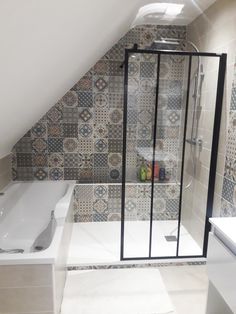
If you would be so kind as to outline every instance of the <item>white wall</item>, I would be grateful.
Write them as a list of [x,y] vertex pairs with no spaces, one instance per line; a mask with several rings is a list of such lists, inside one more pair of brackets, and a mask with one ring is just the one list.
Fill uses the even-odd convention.
[[[227,53],[227,66],[223,107],[220,132],[220,138],[218,154],[218,159],[216,175],[216,182],[214,200],[214,207],[213,216],[220,216],[222,208],[222,190],[224,177],[225,159],[227,155],[226,148],[228,131],[230,127],[229,119],[231,95],[232,91],[232,82],[234,77],[235,69],[236,45],[236,35],[235,31],[236,21],[236,0],[219,0],[209,8],[200,16],[187,27],[187,37],[194,42],[199,47],[200,51],[207,51],[219,53]],[[210,74],[211,77],[215,77],[216,73],[216,66],[211,63]],[[196,197],[202,194],[195,193]],[[202,172],[200,176],[204,176],[204,172]],[[208,99],[209,104],[212,99]]]

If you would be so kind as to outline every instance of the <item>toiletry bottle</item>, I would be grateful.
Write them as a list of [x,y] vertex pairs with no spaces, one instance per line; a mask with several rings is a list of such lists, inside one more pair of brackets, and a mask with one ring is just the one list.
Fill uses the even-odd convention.
[[140,168],[140,180],[141,182],[145,182],[147,177],[147,169],[145,164],[143,163],[145,162],[143,162]]
[[146,175],[146,179],[150,181],[152,178],[152,169],[151,162],[148,162],[147,166],[146,170],[147,169]]
[[155,161],[154,172],[154,176],[157,180],[159,177],[159,165],[158,161]]
[[166,178],[165,172],[165,168],[163,167],[161,167],[159,171],[159,180],[160,182],[164,182]]

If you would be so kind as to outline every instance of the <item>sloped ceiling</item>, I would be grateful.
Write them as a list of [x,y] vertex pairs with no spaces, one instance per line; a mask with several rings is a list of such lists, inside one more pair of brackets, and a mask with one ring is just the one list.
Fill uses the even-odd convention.
[[[136,0],[30,0],[0,0],[0,40],[1,44],[0,53],[0,158],[9,153],[14,145],[30,127],[74,85],[89,69],[99,59],[128,31],[140,7],[146,4],[159,1]],[[185,24],[196,17],[215,0],[200,0],[196,1],[182,0],[166,0],[161,2],[186,3],[184,14],[179,20],[173,21],[177,24]]]

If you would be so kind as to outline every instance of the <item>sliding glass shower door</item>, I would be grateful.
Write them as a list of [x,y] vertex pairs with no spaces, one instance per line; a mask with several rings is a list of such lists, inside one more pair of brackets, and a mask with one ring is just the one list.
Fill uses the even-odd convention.
[[[137,259],[160,258],[183,256],[202,256],[204,243],[200,244],[192,234],[188,223],[181,219],[181,210],[186,196],[191,197],[185,188],[193,189],[194,183],[194,155],[196,160],[196,145],[194,146],[193,130],[198,128],[196,115],[201,106],[199,100],[200,84],[203,91],[203,81],[200,82],[200,59],[198,54],[191,53],[127,49],[126,53],[125,66],[125,95],[124,128],[123,175],[122,203],[121,242],[121,259]],[[211,138],[209,137],[211,144],[213,137],[213,128],[218,135],[213,113]],[[192,162],[191,168],[192,176],[190,184],[188,162]],[[215,113],[216,99],[215,95],[211,110]],[[218,81],[218,72],[214,79],[216,86],[223,83]],[[219,56],[211,54],[219,66]],[[218,99],[218,108],[221,108],[221,99]],[[202,208],[206,218],[207,207]],[[205,220],[204,222],[203,238],[205,239]]]

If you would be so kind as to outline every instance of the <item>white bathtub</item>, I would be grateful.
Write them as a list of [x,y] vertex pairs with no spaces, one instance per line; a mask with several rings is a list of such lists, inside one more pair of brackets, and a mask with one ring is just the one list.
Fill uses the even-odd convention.
[[[19,182],[10,184],[5,190],[1,191],[5,194],[0,196],[0,247],[4,253],[0,253],[0,313],[29,313],[34,312],[41,313],[45,312],[53,314],[59,313],[60,307],[66,275],[66,263],[73,219],[73,198],[74,182],[70,181],[66,181],[56,182],[49,181],[45,182]],[[44,246],[41,251],[35,253],[34,248],[35,243],[39,242],[43,239]],[[20,249],[22,253],[5,253],[5,250],[13,250]]]

